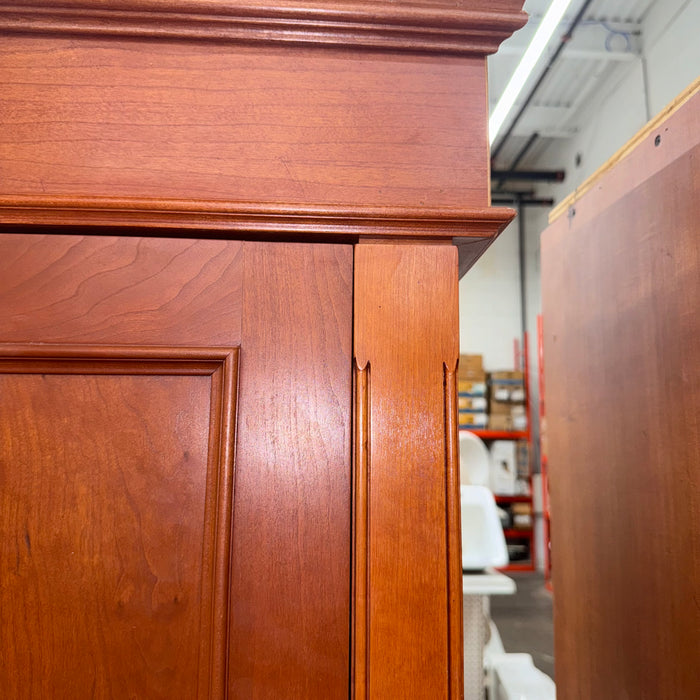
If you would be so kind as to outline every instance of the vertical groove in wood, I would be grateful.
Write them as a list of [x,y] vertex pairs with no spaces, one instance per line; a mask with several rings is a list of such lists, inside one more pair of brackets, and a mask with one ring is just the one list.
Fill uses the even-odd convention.
[[[413,700],[461,697],[461,622],[457,572],[459,549],[455,497],[456,439],[454,415],[446,416],[447,402],[456,403],[453,389],[446,390],[445,366],[456,368],[458,353],[458,298],[457,251],[453,246],[409,245],[362,243],[355,247],[355,359],[358,367],[371,366],[371,402],[363,401],[362,379],[358,376],[358,397],[355,404],[357,429],[366,433],[356,436],[356,469],[368,468],[368,480],[355,480],[357,512],[366,502],[368,527],[356,535],[356,566],[367,564],[367,595],[355,588],[356,623],[363,604],[366,608],[364,638],[356,638],[356,662],[364,639],[367,667],[355,666],[356,694],[362,681],[368,698],[409,697]],[[362,574],[356,567],[356,583]],[[366,449],[361,438],[367,436]]]
[[463,608],[461,546],[461,523],[457,394],[456,366],[444,364],[445,396],[445,425],[446,491],[447,501],[446,520],[448,613],[449,636],[448,649],[448,658],[450,699],[464,698],[463,647]]
[[369,646],[368,631],[369,625],[369,589],[369,567],[367,546],[369,535],[369,513],[368,509],[370,424],[369,419],[370,395],[370,367],[368,363],[362,368],[355,364],[354,483],[353,514],[353,597],[352,664],[353,669],[352,682],[353,700],[367,700],[369,684],[368,662]]
[[[235,415],[237,392],[238,349],[235,349],[224,361],[212,378],[219,380],[218,397],[219,405],[213,415],[219,415],[218,435],[209,443],[217,445],[220,453],[219,458],[218,485],[215,492],[218,499],[216,506],[216,558],[214,564],[214,583],[212,634],[215,643],[212,649],[210,698],[226,699],[228,668],[228,622],[230,602],[230,584],[232,517],[234,505],[234,473]],[[214,387],[211,396],[215,400]]]

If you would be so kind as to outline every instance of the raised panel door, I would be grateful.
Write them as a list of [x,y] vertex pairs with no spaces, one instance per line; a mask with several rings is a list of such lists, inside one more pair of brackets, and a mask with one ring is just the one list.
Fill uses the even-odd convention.
[[7,235],[0,237],[0,643],[0,686],[10,698],[114,698],[343,697],[349,685],[350,437],[351,249],[345,246],[278,244],[87,236]]

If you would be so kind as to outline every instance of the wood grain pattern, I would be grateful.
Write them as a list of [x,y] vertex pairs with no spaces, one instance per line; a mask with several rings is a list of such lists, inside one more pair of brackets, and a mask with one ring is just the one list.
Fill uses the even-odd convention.
[[[449,698],[462,698],[464,694],[463,659],[464,655],[463,596],[462,577],[461,518],[460,472],[459,451],[459,426],[457,404],[457,365],[446,361],[444,365],[445,456],[446,522],[447,582],[448,604],[448,667],[450,671]],[[461,673],[456,673],[455,669],[462,669]]]
[[476,208],[382,207],[358,205],[351,208],[339,206],[291,205],[276,203],[261,204],[238,202],[97,197],[74,198],[51,196],[4,196],[0,193],[0,229],[45,230],[50,226],[79,227],[88,234],[93,231],[103,234],[113,228],[128,234],[135,226],[140,233],[147,229],[151,236],[205,236],[209,238],[227,238],[234,234],[238,239],[309,242],[332,241],[340,243],[354,243],[360,240],[423,242],[431,241],[446,242],[453,240],[459,251],[459,275],[464,275],[514,217],[514,210],[507,208]]
[[0,195],[81,198],[90,197],[124,197],[290,204],[458,207],[488,206],[488,151],[485,110],[486,79],[485,58],[363,52],[181,41],[86,39],[32,35],[5,35],[0,51],[3,109],[0,115]]
[[[2,524],[3,587],[14,597],[21,581],[12,580],[24,513],[34,530],[46,528],[60,538],[33,563],[36,597],[22,602],[30,617],[0,618],[3,640],[19,638],[17,654],[3,656],[2,685],[21,697],[51,696],[52,685],[67,697],[225,697],[227,693],[258,698],[343,696],[349,688],[351,324],[352,251],[350,247],[86,236],[5,235],[0,236],[1,347],[6,355],[3,391],[13,399],[0,418],[6,451],[0,479],[14,479]],[[227,351],[205,347],[235,339],[242,344],[238,451],[235,508],[231,509],[230,470],[207,471],[206,464],[231,464],[232,423],[216,416],[232,414],[233,385],[200,376],[227,364]],[[114,615],[113,589],[124,578],[129,602],[135,595],[145,605],[156,581],[149,569],[183,582],[170,601],[187,599],[186,613],[168,609],[159,617],[160,586],[151,604],[124,629]],[[73,584],[62,556],[70,543],[86,553]],[[81,602],[83,586],[91,589],[73,637],[66,620]],[[178,532],[173,518],[180,518],[188,535],[183,548],[167,539]],[[203,347],[164,350],[165,344],[195,340]],[[56,571],[63,584],[52,595],[44,590]],[[59,491],[49,470],[54,454],[67,455],[57,461]],[[72,679],[82,657],[88,656],[89,668],[79,679]],[[34,679],[21,690],[18,681],[28,673]],[[43,611],[55,617],[55,623],[37,617]],[[235,520],[233,544],[229,545],[231,517]],[[184,484],[191,463],[193,484]],[[19,449],[21,470],[13,460]],[[73,505],[87,498],[82,511]],[[66,415],[72,432],[65,436]]]
[[467,2],[424,1],[419,3],[369,2],[345,3],[322,1],[300,3],[281,0],[264,6],[248,3],[232,3],[219,0],[180,0],[164,3],[157,0],[124,0],[98,4],[85,0],[63,0],[59,3],[46,1],[40,4],[25,1],[19,9],[14,3],[0,3],[0,31],[12,32],[66,33],[72,35],[131,37],[156,37],[162,39],[205,39],[209,41],[227,41],[266,42],[451,53],[493,53],[502,40],[525,23],[519,0],[502,0],[495,6],[482,0]]
[[229,241],[154,239],[104,236],[36,235],[4,234],[0,236],[0,306],[2,312],[0,343],[70,343],[184,346],[235,346],[240,344],[240,319],[242,299],[242,243]]
[[[457,254],[452,246],[359,244],[355,254],[355,357],[359,369],[371,368],[367,433],[355,439],[362,444],[367,439],[367,530],[365,550],[356,552],[356,560],[364,554],[368,579],[366,640],[355,640],[355,651],[367,649],[367,698],[406,697],[415,698],[462,697],[462,661],[454,643],[461,623],[461,574],[454,562],[460,549],[449,546],[460,526],[448,488],[457,488],[452,467],[448,470],[448,451],[455,425],[447,420],[446,407],[445,365],[455,369],[458,355]],[[364,602],[356,597],[362,581],[356,580],[355,615]],[[362,624],[355,616],[355,630]],[[356,697],[364,697],[356,685]],[[363,569],[356,565],[356,577]]]
[[[58,687],[78,671],[77,662],[61,663],[67,615],[78,604],[77,585],[92,587],[75,633],[81,650],[97,645],[70,697],[343,698],[460,698],[462,693],[461,606],[454,375],[457,358],[457,249],[464,272],[513,215],[489,207],[485,55],[525,20],[518,0],[393,0],[236,2],[218,0],[27,0],[20,5],[0,0],[0,232],[0,329],[0,344],[63,344],[66,357],[31,360],[37,371],[58,362],[65,373],[28,373],[0,375],[19,400],[7,416],[8,432],[54,422],[51,445],[38,433],[26,445],[34,460],[26,470],[11,467],[26,512],[33,513],[33,494],[50,507],[33,519],[50,529],[66,519],[65,541],[81,552],[107,554],[104,564],[79,568],[76,588],[48,596],[44,579],[35,590],[49,611],[61,608],[44,644]],[[111,627],[110,568],[120,557],[139,573],[133,597],[159,611],[160,597],[147,597],[153,560],[136,555],[152,541],[159,556],[184,560],[193,572],[196,549],[166,548],[170,505],[188,494],[181,475],[168,482],[178,446],[179,407],[195,402],[197,416],[232,413],[196,369],[180,361],[174,388],[168,361],[149,355],[148,347],[228,348],[241,345],[233,512],[204,471],[184,509],[216,519],[217,535],[186,595],[192,601],[213,571],[214,615],[176,614],[152,619],[135,648],[116,648],[129,636],[113,637],[114,655],[99,638],[101,620]],[[228,465],[234,437],[215,420],[198,423],[183,409],[201,458]],[[62,415],[89,428],[57,465],[58,490],[51,491],[46,463],[63,446]],[[71,362],[70,353],[101,346],[138,346],[141,358],[125,376],[118,356],[91,355],[89,361]],[[132,466],[123,471],[120,450],[95,438],[95,427],[136,434],[122,453]],[[3,562],[24,554],[22,520],[6,520],[11,529]],[[355,474],[350,473],[353,313],[355,321]],[[52,693],[41,667],[28,682],[36,697]],[[86,487],[93,497],[96,513],[72,512]],[[132,503],[125,472],[141,480],[140,497]],[[24,639],[29,669],[42,640]],[[113,542],[111,518],[119,518],[126,542]],[[134,521],[132,510],[167,522]],[[15,661],[2,672],[19,678]],[[150,467],[150,449],[164,460]],[[110,491],[118,504],[109,512]]]
[[[700,646],[700,483],[697,458],[700,453],[700,330],[697,313],[700,302],[699,192],[698,163],[700,152],[697,129],[680,145],[676,126],[699,118],[700,100],[689,101],[663,125],[659,147],[649,141],[607,173],[576,204],[576,217],[558,219],[543,235],[542,246],[544,331],[547,391],[554,589],[557,695],[564,700],[681,697],[700,697],[697,651]],[[659,160],[667,143],[673,156],[660,168]],[[642,174],[646,166],[651,175],[645,180]]]
[[211,237],[216,232],[235,233],[237,238],[254,238],[272,239],[292,236],[301,242],[317,239],[356,242],[360,237],[395,238],[414,240],[461,238],[471,239],[492,238],[502,231],[514,216],[514,210],[508,208],[402,207],[377,206],[358,204],[354,206],[270,203],[227,201],[185,200],[103,197],[76,198],[51,195],[18,196],[0,194],[0,213],[4,227],[20,225],[27,226],[136,227],[174,234],[179,229],[194,229]]
[[352,592],[351,695],[352,700],[366,700],[369,696],[369,599],[370,589],[368,556],[369,538],[369,448],[371,441],[369,416],[370,404],[370,367],[368,362],[362,370],[354,364],[354,417],[353,458],[354,470],[352,508],[353,528],[352,554],[353,552]]
[[0,684],[8,698],[60,697],[224,697],[226,665],[232,470],[232,433],[235,422],[235,351],[207,350],[0,345],[0,481],[0,572],[1,645]]
[[[3,475],[15,485],[11,520],[2,522],[3,539],[12,544],[24,514],[40,538],[46,529],[55,545],[36,553],[31,566],[32,593],[17,610],[26,616],[2,619],[2,636],[19,640],[13,656],[4,655],[2,687],[16,689],[16,698],[59,695],[117,697],[136,695],[154,697],[222,697],[226,669],[229,529],[234,386],[228,347],[240,342],[242,298],[242,243],[65,235],[42,236],[0,235],[0,348],[4,356],[3,392],[17,398],[3,409]],[[65,549],[70,544],[85,556],[73,571]],[[20,584],[6,567],[11,596]],[[74,631],[66,621],[73,613],[79,622]],[[17,474],[16,450],[21,453],[22,474]],[[46,587],[55,577],[62,584],[54,590]],[[170,604],[162,595],[176,586]],[[46,467],[56,462],[56,476]],[[76,672],[88,660],[84,673]]]
[[229,697],[257,699],[347,697],[350,681],[350,457],[352,297],[352,248],[348,246],[246,243],[244,314],[240,374],[238,443],[237,447],[233,547],[233,590],[231,622]]

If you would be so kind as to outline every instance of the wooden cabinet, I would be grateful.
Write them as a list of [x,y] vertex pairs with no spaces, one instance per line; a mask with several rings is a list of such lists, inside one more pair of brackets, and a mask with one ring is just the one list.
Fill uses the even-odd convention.
[[404,7],[391,2],[276,4],[140,0],[0,4],[2,108],[0,118],[0,514],[0,687],[12,698],[459,698],[462,692],[462,637],[455,372],[458,354],[457,280],[513,216],[513,211],[489,208],[484,57],[525,20],[516,0],[499,3],[427,0]]

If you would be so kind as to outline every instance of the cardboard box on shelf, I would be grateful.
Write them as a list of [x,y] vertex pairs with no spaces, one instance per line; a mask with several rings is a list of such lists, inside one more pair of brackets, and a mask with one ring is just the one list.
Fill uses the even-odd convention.
[[526,413],[523,406],[510,406],[510,410],[502,412],[489,412],[488,428],[494,430],[521,432],[526,431],[528,426]]
[[506,385],[491,383],[489,387],[489,399],[495,403],[499,403],[510,404],[510,387]]
[[510,413],[505,414],[489,414],[488,419],[488,427],[490,430],[507,431],[512,431],[512,419]]
[[488,374],[488,381],[490,398],[494,401],[516,403],[524,403],[525,399],[524,379],[522,371],[497,371]]
[[510,391],[510,395],[509,400],[513,403],[525,403],[526,397],[524,383],[520,383],[517,385],[512,387]]
[[512,525],[514,529],[529,529],[533,526],[532,515],[532,508],[530,503],[515,503],[511,505],[512,521]]
[[489,413],[494,414],[506,414],[510,415],[512,411],[512,404],[506,401],[502,401],[494,400],[492,397],[489,401]]
[[527,430],[528,426],[527,414],[524,405],[512,405],[511,410],[511,418],[514,431],[523,431]]
[[460,410],[458,413],[459,427],[478,429],[486,428],[488,421],[488,414],[482,412],[464,411]]
[[463,354],[465,355],[460,355],[457,373],[458,377],[470,377],[474,374],[484,374],[483,363],[483,355],[475,355]]
[[496,440],[491,443],[489,450],[490,452],[490,484],[494,493],[502,495],[515,495],[516,491],[516,446],[514,442],[509,440]]
[[467,378],[458,376],[457,381],[458,394],[466,394],[473,396],[486,397],[486,388],[487,388],[485,375],[483,372],[480,374],[476,374],[471,378]]
[[489,377],[491,381],[504,382],[523,382],[524,378],[524,375],[522,371],[503,370],[501,371],[497,371],[489,372]]
[[484,396],[465,394],[458,394],[458,410],[478,411],[483,413],[487,412],[488,404],[486,397]]

